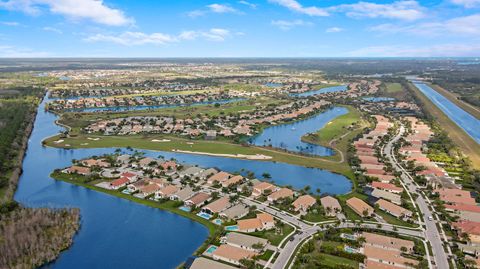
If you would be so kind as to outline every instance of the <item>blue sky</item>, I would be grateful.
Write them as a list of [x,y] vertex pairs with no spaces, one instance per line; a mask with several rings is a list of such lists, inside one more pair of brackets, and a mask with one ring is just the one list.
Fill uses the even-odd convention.
[[372,1],[364,0],[340,1],[328,0],[247,0],[243,1],[163,0],[0,0],[0,57],[383,57],[480,56],[480,0]]

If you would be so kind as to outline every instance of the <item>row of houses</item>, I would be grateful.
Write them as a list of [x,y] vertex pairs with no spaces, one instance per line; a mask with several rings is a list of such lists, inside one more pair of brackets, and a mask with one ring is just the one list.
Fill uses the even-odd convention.
[[366,257],[364,261],[364,267],[367,269],[391,269],[414,268],[420,263],[416,260],[406,257],[402,254],[413,254],[415,245],[413,241],[377,234],[365,232],[361,232],[361,237],[365,238],[361,251]]
[[309,100],[299,100],[277,107],[259,108],[250,113],[226,115],[215,117],[195,117],[183,119],[179,119],[172,117],[161,116],[133,117],[120,118],[109,120],[104,120],[93,123],[83,129],[87,133],[101,133],[105,135],[129,135],[141,133],[151,133],[174,134],[192,137],[204,135],[206,139],[214,139],[218,136],[231,137],[237,135],[253,135],[255,132],[255,126],[262,124],[274,124],[298,118],[318,111],[330,103],[323,101],[314,102]]
[[47,109],[51,111],[61,111],[73,109],[99,108],[108,107],[139,106],[177,105],[209,102],[232,99],[238,97],[229,93],[223,92],[212,92],[206,93],[201,92],[197,93],[184,95],[153,95],[131,96],[121,96],[99,97],[92,97],[73,99],[60,99],[52,101],[47,104]]

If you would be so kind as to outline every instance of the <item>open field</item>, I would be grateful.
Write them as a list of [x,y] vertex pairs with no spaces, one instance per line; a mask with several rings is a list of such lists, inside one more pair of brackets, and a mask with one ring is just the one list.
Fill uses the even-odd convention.
[[425,110],[433,116],[443,128],[452,140],[471,161],[473,168],[480,169],[480,145],[474,140],[457,125],[434,104],[420,91],[415,87],[409,83],[410,88],[420,101]]
[[433,89],[441,94],[455,104],[473,116],[478,119],[480,119],[480,109],[474,106],[459,99],[458,100],[458,95],[447,90],[437,85],[433,84],[429,84]]
[[386,83],[386,89],[387,93],[395,93],[402,92],[402,87],[400,83]]

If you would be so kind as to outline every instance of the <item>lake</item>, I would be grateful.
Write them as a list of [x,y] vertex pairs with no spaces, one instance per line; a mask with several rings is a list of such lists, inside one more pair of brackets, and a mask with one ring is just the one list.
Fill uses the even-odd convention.
[[414,82],[414,85],[425,95],[439,108],[454,122],[466,132],[470,136],[478,143],[480,144],[480,120],[477,119],[472,115],[465,111],[442,95],[424,83]]
[[[62,149],[43,147],[40,142],[45,138],[59,132],[63,129],[55,124],[56,116],[44,110],[45,103],[50,100],[46,98],[39,107],[34,129],[30,138],[27,152],[23,164],[23,171],[15,196],[15,200],[29,207],[76,207],[81,209],[81,229],[75,237],[71,248],[61,253],[60,258],[45,268],[174,268],[187,259],[204,241],[208,236],[208,230],[198,223],[172,213],[152,208],[92,190],[52,179],[48,175],[55,169],[69,166],[72,159],[80,159],[95,155],[114,153],[114,148],[86,149]],[[144,151],[146,155],[155,157],[159,155],[206,167],[217,167],[229,172],[240,171],[244,173],[248,170],[253,172],[258,176],[265,172],[271,174],[272,180],[282,185],[290,184],[297,188],[302,188],[308,184],[314,192],[318,187],[324,192],[339,194],[351,191],[351,182],[343,176],[322,170],[280,163],[254,161],[168,152]]]
[[335,153],[332,149],[318,145],[304,142],[301,141],[301,137],[309,133],[315,132],[325,126],[329,122],[337,117],[348,113],[347,109],[343,107],[334,107],[323,112],[302,120],[291,123],[275,125],[265,128],[263,132],[250,139],[249,142],[258,146],[271,146],[277,148],[285,149],[289,151],[312,155],[323,156],[330,156]]
[[301,93],[292,93],[291,96],[300,97],[306,97],[321,94],[329,93],[334,92],[339,92],[348,90],[346,85],[338,85],[340,86],[335,86],[322,88],[317,90],[313,90]]

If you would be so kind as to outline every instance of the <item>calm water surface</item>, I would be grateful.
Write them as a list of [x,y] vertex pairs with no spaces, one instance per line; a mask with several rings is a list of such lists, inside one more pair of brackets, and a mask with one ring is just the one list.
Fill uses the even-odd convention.
[[291,96],[302,97],[306,97],[321,94],[329,93],[334,92],[339,92],[348,90],[346,85],[341,85],[339,86],[335,86],[322,88],[317,90],[313,90],[301,93],[295,93],[291,94]]
[[[79,159],[114,152],[111,148],[69,150],[42,147],[41,142],[44,138],[58,133],[62,129],[54,123],[56,115],[43,111],[47,97],[39,107],[34,129],[29,141],[29,145],[23,165],[24,172],[21,177],[15,199],[25,205],[33,207],[47,206],[52,207],[76,207],[81,209],[81,229],[74,239],[74,243],[70,249],[62,253],[57,261],[46,267],[56,268],[174,268],[191,255],[208,236],[208,230],[200,224],[174,214],[144,206],[122,199],[74,185],[52,179],[48,176],[54,169],[69,166],[72,159]],[[180,161],[207,167],[215,167],[232,172],[241,172],[252,171],[258,176],[266,172],[271,174],[273,181],[283,185],[289,184],[297,188],[302,188],[307,185],[311,186],[313,191],[319,188],[324,192],[339,194],[349,192],[352,184],[345,177],[327,171],[280,163],[254,161],[166,152],[143,151],[149,156],[157,157],[161,155],[167,158],[175,158]]]
[[260,134],[249,140],[251,143],[258,146],[271,146],[288,150],[289,151],[321,156],[330,156],[334,154],[334,150],[322,146],[303,142],[301,141],[301,137],[309,133],[315,132],[325,126],[329,122],[337,117],[348,113],[347,109],[343,107],[335,107],[324,112],[300,121],[297,121],[293,123],[283,124],[272,126],[267,128]]
[[465,111],[442,95],[427,85],[423,83],[418,82],[414,82],[414,85],[423,93],[438,107],[453,121],[464,130],[468,134],[478,143],[480,144],[480,120],[475,118],[474,116]]

